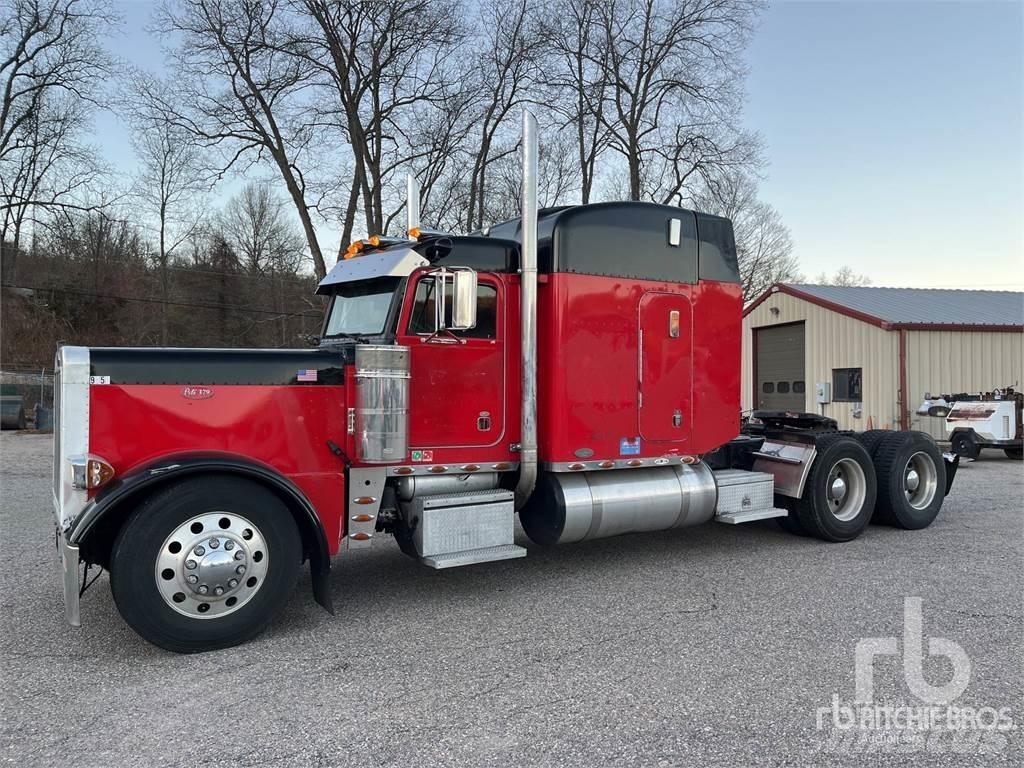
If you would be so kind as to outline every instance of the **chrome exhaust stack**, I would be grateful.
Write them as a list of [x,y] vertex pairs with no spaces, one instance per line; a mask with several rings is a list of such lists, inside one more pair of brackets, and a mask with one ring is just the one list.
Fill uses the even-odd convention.
[[523,110],[522,150],[523,156],[520,273],[521,277],[521,401],[520,473],[515,492],[515,508],[521,510],[533,493],[537,480],[537,391],[536,370],[537,362],[536,339],[537,289],[537,232],[538,204],[537,179],[538,171],[537,120],[529,110]]
[[420,188],[417,180],[413,173],[408,173],[407,178],[407,236],[412,237],[409,233],[414,229],[420,227]]

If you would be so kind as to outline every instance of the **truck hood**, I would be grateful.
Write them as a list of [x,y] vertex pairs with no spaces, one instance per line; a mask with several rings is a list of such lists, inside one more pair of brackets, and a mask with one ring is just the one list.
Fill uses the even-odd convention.
[[262,349],[150,348],[92,348],[89,355],[91,380],[95,383],[122,385],[135,384],[307,385],[344,384],[344,366],[352,362],[353,352],[351,347],[338,346],[330,349]]

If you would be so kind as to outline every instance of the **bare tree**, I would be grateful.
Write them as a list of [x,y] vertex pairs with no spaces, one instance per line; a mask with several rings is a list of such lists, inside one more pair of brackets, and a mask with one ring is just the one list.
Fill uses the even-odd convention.
[[84,146],[81,139],[88,125],[88,108],[98,102],[105,80],[112,70],[112,60],[102,46],[102,36],[119,21],[102,0],[14,0],[0,6],[0,248],[5,282],[14,279],[23,234],[28,223],[56,214],[67,215],[76,210],[91,210],[106,201],[97,201],[93,184],[102,170],[95,153]]
[[17,132],[34,114],[44,100],[56,93],[68,94],[77,99],[95,101],[103,82],[112,72],[113,62],[102,46],[101,39],[110,27],[118,24],[118,18],[103,0],[8,0],[0,10],[0,159],[19,147]]
[[830,285],[847,287],[870,286],[873,282],[871,278],[865,275],[857,273],[849,266],[842,266],[834,275],[830,276],[824,272],[820,273],[815,280],[816,283],[822,285]]
[[695,207],[703,211],[729,217],[733,222],[739,268],[745,302],[752,300],[774,283],[801,280],[797,259],[793,253],[793,244],[790,231],[782,221],[778,212],[771,206],[759,200],[756,179],[746,173],[731,173],[715,179],[713,184],[705,187],[694,198]]
[[303,251],[303,238],[288,218],[285,204],[273,195],[269,185],[265,183],[250,183],[228,201],[220,221],[220,231],[230,247],[238,256],[243,269],[254,275],[264,275],[276,273],[294,273],[300,268],[304,260]]
[[222,175],[239,164],[244,168],[267,157],[279,173],[298,215],[317,276],[326,275],[326,267],[313,218],[317,203],[307,199],[308,185],[300,164],[314,148],[315,131],[305,93],[311,86],[312,72],[301,56],[296,56],[283,5],[277,0],[238,3],[227,0],[173,0],[161,9],[155,31],[181,41],[174,53],[174,91],[145,90],[148,120],[163,120],[189,132],[206,147],[224,149],[224,160],[218,169]]
[[600,0],[558,0],[549,8],[546,23],[545,44],[553,50],[552,67],[545,66],[543,77],[545,90],[549,95],[547,102],[553,111],[562,117],[562,126],[574,134],[581,203],[590,203],[598,170],[597,161],[609,144],[609,132],[603,118],[606,86],[606,51],[597,22],[600,17]]
[[157,247],[157,259],[161,288],[161,345],[168,344],[168,334],[169,264],[177,248],[194,235],[203,217],[202,194],[206,187],[192,136],[173,123],[158,122],[150,125],[137,124],[134,145],[139,164],[139,173],[136,183],[136,196],[156,214],[158,240]]
[[517,116],[516,108],[530,100],[537,75],[537,54],[544,42],[535,8],[529,0],[516,0],[510,3],[499,0],[482,0],[476,21],[479,52],[474,56],[475,87],[480,99],[479,112],[475,120],[477,126],[472,148],[468,205],[465,220],[468,230],[483,226],[489,166],[516,151],[517,141],[511,137],[502,144],[500,135],[510,116]]
[[[398,207],[389,205],[389,185],[396,189],[400,170],[427,158],[438,159],[437,147],[451,148],[453,134],[457,135],[461,121],[457,119],[465,110],[459,102],[453,52],[461,34],[452,20],[456,17],[455,6],[445,0],[383,0],[371,3],[354,0],[295,0],[295,7],[309,22],[296,49],[322,77],[330,98],[320,109],[323,121],[336,126],[348,140],[353,162],[353,180],[341,216],[343,249],[351,238],[360,201],[368,233],[386,233]],[[441,130],[435,141],[425,141],[419,126],[425,119]],[[446,120],[434,114],[441,108],[449,109]]]
[[228,202],[221,218],[220,232],[233,253],[239,258],[242,267],[252,275],[262,277],[269,290],[272,309],[277,314],[263,318],[259,322],[276,321],[279,329],[279,339],[282,346],[288,342],[288,331],[284,293],[284,280],[296,273],[304,261],[302,249],[303,237],[288,219],[285,204],[274,196],[266,183],[250,183]]
[[600,118],[610,134],[610,148],[622,156],[628,175],[629,199],[669,203],[701,176],[710,176],[730,166],[748,165],[755,157],[753,140],[740,130],[738,121],[743,73],[742,54],[758,4],[753,0],[610,0],[599,5],[598,23],[602,39],[596,53],[589,54],[592,62],[602,67],[606,84]]

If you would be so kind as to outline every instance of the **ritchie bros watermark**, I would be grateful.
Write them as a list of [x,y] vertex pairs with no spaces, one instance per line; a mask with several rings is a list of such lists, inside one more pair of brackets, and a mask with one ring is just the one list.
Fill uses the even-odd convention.
[[[853,702],[844,701],[835,693],[830,705],[816,708],[816,727],[824,737],[820,750],[835,753],[878,752],[915,752],[989,754],[1004,751],[1008,742],[1007,733],[1016,729],[1011,708],[964,703],[962,699],[970,684],[972,669],[970,658],[961,646],[950,639],[924,636],[921,597],[906,597],[904,601],[903,637],[873,637],[860,640],[855,647],[855,689]],[[886,657],[902,657],[903,678],[912,697],[912,702],[878,702],[875,695],[876,661]],[[943,657],[952,669],[952,676],[941,685],[934,685],[924,678],[925,648],[929,657]]]

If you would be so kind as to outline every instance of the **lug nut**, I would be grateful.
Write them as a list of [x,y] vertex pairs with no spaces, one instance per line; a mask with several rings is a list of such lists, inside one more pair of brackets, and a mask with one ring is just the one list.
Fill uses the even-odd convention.
[[237,579],[230,579],[228,583],[228,587],[232,589],[236,587],[237,587],[238,583],[239,583]]
[[185,567],[190,570],[195,569],[197,566],[196,560],[188,559],[185,564]]
[[234,542],[229,539],[225,541],[224,545],[224,549],[227,551],[233,550],[234,546]]
[[214,590],[214,595],[218,596],[223,595],[224,591],[223,587],[219,586],[217,586]]
[[245,556],[244,551],[240,550],[235,553],[234,558],[236,560],[243,560]]
[[197,546],[194,550],[194,554],[199,557],[203,556],[205,553],[205,548],[202,546]]
[[204,584],[199,586],[197,591],[201,594],[207,594],[209,590],[208,586]]
[[198,582],[198,578],[195,574],[191,574],[187,576],[187,582],[191,584],[194,584]]
[[215,538],[211,538],[208,543],[208,546],[212,549],[216,549],[219,545],[219,541]]
[[244,565],[238,565],[236,569],[236,573],[240,575],[244,574],[246,570],[246,569]]

